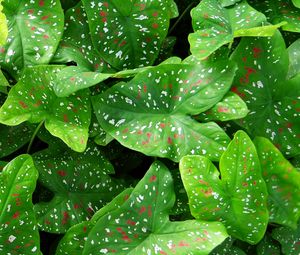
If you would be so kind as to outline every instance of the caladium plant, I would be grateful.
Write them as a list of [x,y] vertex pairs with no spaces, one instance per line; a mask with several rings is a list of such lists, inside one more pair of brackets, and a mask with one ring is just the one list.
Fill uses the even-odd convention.
[[142,255],[235,255],[282,255],[299,254],[300,181],[300,38],[300,0],[259,0],[166,0],[0,0],[0,254],[83,255],[115,254]]

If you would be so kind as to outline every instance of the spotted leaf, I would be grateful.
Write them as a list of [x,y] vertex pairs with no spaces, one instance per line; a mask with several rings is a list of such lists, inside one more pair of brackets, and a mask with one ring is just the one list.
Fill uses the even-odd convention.
[[65,27],[63,35],[58,48],[51,62],[64,64],[72,61],[77,63],[77,66],[85,68],[91,71],[100,71],[110,69],[109,65],[100,57],[93,46],[88,25],[87,16],[81,1],[77,5],[70,9],[66,11],[65,16]]
[[6,125],[14,126],[26,121],[34,123],[45,121],[45,127],[49,130],[51,134],[60,138],[70,147],[74,150],[80,152],[84,151],[87,142],[91,111],[90,106],[89,91],[85,90],[66,98],[58,98],[53,91],[53,85],[56,81],[56,74],[63,68],[58,66],[37,66],[39,67],[26,68],[19,82],[11,89],[5,102],[0,109],[0,122]]
[[263,177],[267,185],[268,193],[268,207],[270,214],[270,222],[288,226],[294,228],[296,228],[300,215],[300,173],[292,165],[289,161],[285,159],[278,149],[266,138],[259,137],[254,140],[261,163],[263,173]]
[[282,254],[280,251],[280,246],[278,242],[273,239],[272,238],[268,233],[263,239],[257,246],[257,255],[280,255]]
[[249,112],[246,104],[239,96],[234,93],[230,92],[228,92],[220,102],[219,102],[210,109],[196,116],[194,116],[195,119],[199,121],[226,121],[230,120],[239,119],[245,117],[248,113]]
[[3,8],[2,4],[2,0],[0,0],[0,32],[1,30],[0,39],[0,46],[4,45],[7,39],[8,34],[8,30],[6,17],[4,13],[2,12]]
[[283,254],[294,255],[299,255],[300,251],[300,225],[299,222],[296,230],[295,230],[288,227],[280,227],[272,231],[272,237],[276,240],[281,243],[281,249]]
[[123,185],[116,180],[112,179],[109,175],[114,173],[113,167],[98,148],[91,143],[83,153],[78,153],[65,148],[52,150],[51,148],[37,153],[34,156],[35,163],[40,175],[39,180],[41,184],[54,193],[53,199],[49,202],[42,202],[35,205],[35,211],[37,216],[39,228],[45,231],[53,233],[64,233],[72,226],[86,220],[90,219],[92,215],[123,189]]
[[137,75],[129,83],[120,83],[107,90],[103,93],[93,98],[93,104],[97,118],[103,129],[125,146],[151,156],[166,157],[174,161],[179,161],[182,156],[193,153],[206,155],[213,160],[218,160],[224,148],[229,142],[229,138],[221,128],[212,122],[203,124],[197,122],[189,116],[198,114],[210,108],[223,98],[231,83],[235,70],[235,65],[227,61],[217,63],[208,68],[195,65],[162,65],[143,72]]
[[211,220],[220,220],[226,226],[228,233],[234,237],[252,244],[259,242],[264,235],[268,222],[267,197],[267,190],[266,185],[261,175],[261,171],[259,159],[254,145],[244,131],[238,131],[235,135],[233,140],[223,154],[220,160],[220,170],[222,179],[219,178],[220,173],[210,160],[205,157],[196,155],[183,157],[180,163],[180,170],[183,182],[189,198],[189,202],[191,213],[196,219]]
[[281,28],[284,30],[294,32],[300,32],[300,9],[296,8],[293,4],[291,0],[279,0],[275,1],[271,0],[263,0],[265,1],[257,0],[249,0],[248,2],[254,7],[257,9],[261,10],[267,17],[268,21],[274,24],[281,22],[288,22]]
[[118,69],[127,69],[151,65],[157,57],[161,45],[168,31],[170,17],[173,16],[170,12],[170,0],[153,1],[147,0],[141,2],[133,1],[111,0],[104,1],[102,0],[96,5],[94,1],[82,0],[87,14],[91,33],[92,40],[100,56],[112,66]]
[[98,219],[95,225],[90,232],[84,247],[83,255],[90,254],[104,253],[129,254],[169,254],[173,253],[180,254],[207,254],[227,237],[224,227],[220,223],[214,222],[205,222],[193,220],[178,222],[170,222],[168,214],[174,203],[175,199],[172,177],[167,168],[162,163],[154,162],[144,177],[136,186],[128,199],[120,208],[109,213]]
[[9,33],[6,44],[0,49],[0,65],[13,76],[17,77],[24,67],[35,65],[46,64],[50,61],[57,47],[62,36],[64,17],[62,8],[59,0],[54,0],[50,1],[40,0],[31,1],[27,0],[22,1],[6,0],[3,3],[3,11],[7,18]]
[[273,37],[267,38],[252,38],[254,39],[243,38],[241,42],[230,58],[237,62],[239,67],[231,90],[240,96],[246,103],[250,111],[248,115],[238,123],[245,128],[254,136],[260,136],[269,138],[286,156],[291,157],[300,153],[300,88],[299,84],[300,80],[300,75],[290,79],[286,79],[288,71],[288,55],[283,38],[278,31]]
[[79,224],[75,225],[69,229],[60,241],[56,251],[56,255],[77,254],[82,254],[85,242],[90,231],[96,223],[98,219],[111,212],[117,209],[127,200],[133,189],[132,188],[128,188],[118,195],[109,203],[96,212],[90,221],[85,221]]
[[39,235],[33,210],[32,197],[36,184],[38,173],[33,163],[32,158],[28,155],[21,155],[16,158],[6,165],[0,173],[0,182],[1,186],[0,197],[0,250],[1,254],[41,254],[39,250]]
[[288,78],[291,78],[297,75],[298,74],[300,74],[300,39],[298,39],[292,44],[288,47],[289,61],[289,65]]
[[191,12],[192,17],[193,27],[195,32],[189,35],[189,40],[191,47],[191,51],[193,55],[200,59],[204,59],[225,44],[232,43],[235,37],[246,36],[271,36],[281,24],[277,26],[269,26],[271,25],[261,26],[266,22],[266,17],[261,13],[252,8],[245,0],[240,2],[229,8],[224,8],[219,1],[211,0],[203,0]]
[[7,156],[16,151],[30,141],[30,139],[32,136],[34,129],[35,125],[28,125],[24,123],[17,126],[9,127],[4,125],[0,125],[0,158]]

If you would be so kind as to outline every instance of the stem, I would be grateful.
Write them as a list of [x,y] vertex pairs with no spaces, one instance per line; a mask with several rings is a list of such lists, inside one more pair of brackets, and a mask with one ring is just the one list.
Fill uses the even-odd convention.
[[195,3],[196,2],[193,2],[189,4],[184,11],[179,17],[173,25],[169,31],[168,35],[169,34],[170,35],[176,27],[181,21],[186,14],[191,8]]
[[32,136],[29,144],[27,149],[27,153],[28,155],[30,151],[34,140],[37,134],[42,126],[44,122],[45,121],[41,121],[37,127],[36,128]]

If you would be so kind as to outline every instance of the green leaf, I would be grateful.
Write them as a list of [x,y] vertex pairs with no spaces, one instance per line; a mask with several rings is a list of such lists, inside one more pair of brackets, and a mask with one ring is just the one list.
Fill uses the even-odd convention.
[[292,2],[294,5],[295,6],[298,8],[300,8],[300,0],[292,0]]
[[131,149],[139,151],[147,155],[153,156],[166,157],[174,161],[179,161],[182,156],[193,153],[206,155],[213,160],[218,160],[229,141],[228,137],[219,126],[214,123],[201,124],[192,119],[189,115],[196,115],[210,108],[224,96],[230,86],[235,70],[235,65],[230,62],[217,62],[213,66],[206,68],[196,65],[184,65],[180,64],[168,65],[162,65],[140,73],[128,83],[119,83],[98,96],[94,97],[92,101],[96,115],[100,124],[104,130],[116,139],[123,145]]
[[98,4],[87,0],[83,0],[89,23],[92,40],[100,56],[112,66],[117,69],[127,69],[145,66],[152,65],[158,54],[161,45],[167,34],[171,14],[169,10],[170,4],[170,0],[154,1],[145,1],[141,2],[131,1],[113,0],[103,1]]
[[288,47],[289,61],[289,66],[288,77],[289,79],[297,75],[298,74],[300,74],[300,39],[298,39],[292,44]]
[[227,7],[235,4],[239,2],[241,2],[241,0],[219,0],[220,4],[221,2],[222,7]]
[[[9,85],[9,84],[6,78],[0,68],[0,93],[8,94],[7,93],[7,88]],[[1,32],[1,27],[0,30]]]
[[219,220],[223,222],[227,229],[228,233],[234,237],[252,244],[259,242],[264,235],[268,223],[267,198],[267,189],[261,174],[260,164],[255,147],[249,137],[242,131],[238,131],[222,156],[220,160],[220,170],[222,179],[219,178],[220,173],[210,160],[202,156],[184,156],[180,162],[180,170],[183,182],[189,198],[189,202],[191,213],[196,219],[213,220]]
[[127,200],[133,189],[134,188],[128,188],[118,195],[109,203],[103,207],[97,212],[95,214],[90,221],[85,221],[70,228],[63,237],[60,241],[56,251],[55,255],[76,254],[82,254],[85,242],[86,242],[89,231],[93,228],[98,219],[107,214],[117,209]]
[[286,156],[291,157],[300,153],[300,143],[299,139],[300,131],[300,89],[299,85],[300,79],[300,75],[290,79],[286,80],[288,69],[288,55],[283,38],[278,31],[272,38],[243,38],[231,57],[237,63],[239,67],[231,90],[240,96],[246,103],[250,112],[239,124],[246,129],[254,136],[260,136],[269,138]]
[[193,26],[195,33],[190,34],[188,38],[191,46],[191,51],[193,55],[200,59],[204,59],[225,44],[232,43],[235,37],[244,36],[268,36],[273,35],[277,28],[283,24],[279,24],[275,26],[261,26],[266,22],[266,17],[261,13],[252,8],[245,0],[236,4],[230,8],[224,8],[218,1],[212,0],[202,0],[198,6],[191,11]]
[[45,1],[46,0],[26,1],[5,0],[3,3],[3,11],[7,18],[9,31],[7,42],[0,50],[0,65],[13,76],[16,78],[24,67],[49,63],[57,47],[62,36],[64,17],[62,8],[59,0]]
[[3,8],[2,4],[2,0],[0,0],[0,32],[1,30],[0,39],[0,46],[4,45],[6,42],[8,35],[8,30],[6,17],[4,13],[2,12]]
[[257,0],[249,0],[249,3],[255,8],[261,11],[266,15],[269,22],[273,24],[279,23],[282,22],[286,22],[287,24],[283,26],[282,27],[283,30],[294,32],[300,32],[300,9],[296,8],[292,3],[291,0],[275,0],[277,1],[269,0],[263,0],[265,1]]
[[1,188],[0,197],[0,250],[1,254],[40,254],[39,235],[38,230],[35,224],[36,222],[35,216],[33,211],[32,196],[38,176],[38,172],[34,166],[32,159],[29,155],[20,155],[5,166],[3,170],[0,173],[0,184]]
[[38,67],[26,68],[18,83],[11,89],[4,104],[0,109],[0,122],[6,125],[14,126],[26,121],[37,123],[45,120],[45,126],[51,134],[60,138],[70,147],[74,150],[80,152],[84,151],[87,143],[91,112],[90,106],[89,91],[85,90],[66,98],[58,98],[53,91],[53,84],[57,82],[56,75],[62,68],[58,66],[36,66]]
[[89,219],[92,215],[109,201],[124,188],[115,180],[108,175],[114,173],[113,167],[108,160],[104,157],[102,153],[94,144],[90,144],[84,153],[77,153],[65,148],[57,149],[48,149],[34,154],[35,164],[40,173],[39,182],[55,194],[53,198],[50,202],[42,202],[35,205],[35,211],[37,215],[38,225],[43,231],[54,233],[64,233],[72,226],[76,224]]
[[274,240],[268,233],[264,238],[257,246],[257,255],[281,255],[280,248],[280,247],[279,243]]
[[65,27],[63,36],[61,40],[58,48],[54,56],[51,61],[53,63],[57,63],[64,64],[72,61],[77,63],[77,66],[85,68],[91,71],[100,71],[110,69],[110,68],[98,54],[93,46],[90,34],[87,16],[81,1],[77,5],[70,9],[65,13]]
[[170,222],[168,212],[172,208],[175,199],[171,174],[165,166],[158,162],[154,162],[144,177],[136,186],[128,199],[120,208],[109,213],[100,218],[90,232],[85,245],[83,255],[89,254],[108,253],[116,253],[120,255],[131,254],[168,254],[172,253],[181,254],[190,254],[195,251],[200,255],[208,254],[212,249],[223,241],[227,236],[224,228],[221,223],[211,222],[203,222],[194,220],[178,222]]
[[0,158],[7,156],[16,151],[27,143],[29,142],[34,130],[34,126],[23,123],[17,126],[11,127],[3,125],[0,125]]
[[299,255],[300,251],[300,225],[298,222],[298,226],[296,230],[294,230],[288,227],[280,227],[276,229],[272,232],[272,237],[278,241],[281,245],[282,252],[283,254],[294,255]]
[[249,111],[246,104],[239,96],[234,93],[230,92],[228,92],[220,102],[219,102],[210,109],[196,116],[194,116],[195,119],[199,121],[225,121],[243,118],[247,115]]
[[260,160],[264,179],[267,185],[269,195],[268,198],[268,207],[270,215],[269,221],[294,228],[296,228],[300,215],[300,173],[292,165],[289,161],[285,159],[278,149],[267,139],[262,137],[257,137],[254,141]]

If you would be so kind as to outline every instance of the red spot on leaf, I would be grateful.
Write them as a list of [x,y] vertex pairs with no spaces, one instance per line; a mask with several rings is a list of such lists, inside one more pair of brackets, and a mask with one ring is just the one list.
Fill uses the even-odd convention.
[[219,108],[218,106],[218,112],[221,113],[228,113],[229,111],[230,110],[226,107],[224,107],[220,106]]
[[80,207],[80,205],[78,204],[74,204],[74,209],[79,209]]
[[43,35],[44,40],[45,39],[49,39],[49,36],[45,34],[46,35]]
[[155,29],[156,29],[160,26],[156,23],[155,23],[151,26]]
[[69,218],[69,216],[68,212],[64,211],[63,214],[62,224],[64,225],[68,222]]
[[152,217],[152,209],[150,205],[148,207],[148,216],[151,217]]
[[46,225],[50,225],[52,223],[47,219],[46,218],[44,222]]
[[66,176],[67,174],[64,170],[63,170],[56,171],[58,172],[56,173],[62,177]]
[[69,122],[68,115],[67,114],[63,114],[63,119],[65,123],[68,123]]
[[247,187],[248,187],[248,183],[247,182],[243,182],[242,185],[242,186]]
[[157,17],[158,16],[158,12],[154,12],[152,15],[153,17]]
[[40,0],[39,2],[39,6],[42,7],[43,7],[45,3],[44,0]]
[[180,241],[178,245],[178,246],[183,247],[187,247],[190,245],[186,242],[182,241]]
[[83,229],[84,234],[87,230],[87,227],[85,225],[83,228]]
[[153,176],[151,176],[149,181],[151,182],[149,183],[154,182],[158,179],[157,178],[154,174]]
[[146,211],[146,207],[144,206],[142,206],[139,212],[140,215],[144,213]]
[[1,47],[0,48],[0,53],[4,53],[5,52],[5,48]]
[[46,20],[50,17],[47,15],[45,16],[44,16],[40,19],[42,20]]
[[22,101],[19,101],[19,103],[23,109],[29,108],[27,107],[29,106],[25,105],[27,104]]
[[107,16],[107,12],[103,11],[100,11],[99,15],[102,17],[106,17]]
[[18,211],[14,213],[12,217],[13,219],[17,219],[20,215],[20,213]]
[[28,14],[33,14],[34,13],[34,9],[29,9],[28,12]]
[[34,27],[31,27],[31,30],[34,31],[36,30],[36,27],[32,26]]
[[286,126],[288,128],[290,128],[294,125],[291,123],[287,123]]
[[137,225],[135,224],[137,223],[131,220],[127,220],[126,223],[127,224],[133,226]]
[[169,145],[173,144],[173,141],[171,137],[168,137],[168,141],[167,139],[168,144],[171,144]]
[[255,58],[259,58],[260,57],[260,53],[263,51],[259,48],[255,47],[253,49],[253,57]]
[[38,106],[42,105],[42,101],[40,100],[39,100],[32,106],[36,107],[40,107]]
[[109,6],[108,2],[103,2],[103,6],[108,7]]
[[161,251],[158,252],[162,255],[167,255],[167,253],[166,252],[161,250]]

